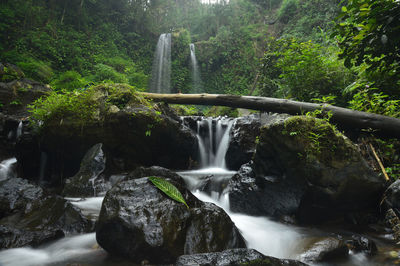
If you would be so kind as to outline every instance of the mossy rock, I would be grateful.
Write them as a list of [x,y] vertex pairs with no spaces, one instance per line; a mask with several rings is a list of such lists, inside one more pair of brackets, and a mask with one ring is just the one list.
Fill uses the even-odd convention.
[[[233,178],[230,195],[232,208],[237,212],[249,212],[254,215],[270,215],[282,218],[282,216],[294,216],[302,223],[313,223],[326,221],[330,219],[341,219],[349,217],[358,212],[373,212],[378,206],[380,197],[385,187],[385,183],[368,165],[359,153],[357,147],[347,138],[326,121],[306,116],[294,116],[262,127],[254,158],[254,162],[249,173]],[[254,207],[252,201],[257,202]]]

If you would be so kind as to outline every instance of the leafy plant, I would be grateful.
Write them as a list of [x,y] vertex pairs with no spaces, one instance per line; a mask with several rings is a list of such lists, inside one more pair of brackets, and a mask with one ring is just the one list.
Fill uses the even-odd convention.
[[10,102],[10,105],[17,106],[22,104],[20,100],[16,99],[18,100],[14,100]]
[[152,176],[148,178],[154,185],[168,196],[174,200],[178,202],[180,202],[186,205],[187,208],[189,208],[182,195],[176,187],[165,179],[158,177]]
[[376,88],[370,88],[366,87],[359,91],[354,95],[352,100],[349,103],[349,108],[357,110],[367,112],[380,114],[395,117],[400,117],[400,100],[390,100],[388,95],[382,93]]

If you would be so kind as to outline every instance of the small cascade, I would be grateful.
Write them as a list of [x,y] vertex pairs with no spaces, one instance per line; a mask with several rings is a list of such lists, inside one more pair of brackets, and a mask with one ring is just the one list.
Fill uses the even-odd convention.
[[171,33],[164,33],[160,35],[157,45],[152,69],[152,74],[150,84],[150,92],[157,93],[171,93],[170,85],[171,73]]
[[192,171],[179,172],[185,181],[187,186],[197,198],[205,202],[211,202],[224,209],[238,228],[246,241],[249,248],[253,248],[266,255],[274,256],[280,258],[295,258],[295,254],[300,254],[299,248],[301,245],[301,235],[296,228],[285,225],[272,221],[266,217],[254,217],[243,214],[230,212],[229,195],[226,189],[229,183],[229,181],[236,172],[226,170],[225,157],[230,141],[230,132],[235,120],[226,118],[204,118],[197,121],[197,136],[199,147],[201,169]]
[[201,93],[202,91],[202,82],[201,78],[200,71],[196,57],[195,52],[195,46],[192,42],[190,45],[190,53],[192,72],[192,92],[195,93]]
[[215,119],[211,118],[206,118],[197,122],[197,137],[199,145],[200,161],[201,167],[216,167],[226,169],[225,156],[228,149],[230,137],[230,131],[235,120],[231,119],[223,118],[220,117]]
[[5,160],[0,163],[0,181],[2,181],[8,179],[12,177],[15,177],[15,174],[12,167],[17,161],[16,158],[11,158]]
[[20,121],[17,128],[16,133],[16,139],[18,139],[22,134],[23,127],[23,123],[24,122]]

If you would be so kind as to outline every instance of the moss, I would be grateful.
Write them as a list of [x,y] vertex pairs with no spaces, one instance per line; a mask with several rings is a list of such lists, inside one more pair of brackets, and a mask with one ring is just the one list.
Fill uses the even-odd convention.
[[317,160],[326,163],[330,163],[336,159],[344,156],[351,157],[357,154],[349,140],[342,135],[334,126],[325,120],[304,116],[295,116],[287,119],[284,124],[284,129],[282,130],[282,134],[286,135],[296,142],[303,146],[306,154],[300,157],[303,158],[307,161],[310,162]]
[[109,108],[114,105],[121,109],[130,106],[144,106],[152,109],[152,104],[136,91],[135,88],[126,84],[103,84],[91,87],[85,90],[55,92],[55,90],[46,97],[42,97],[29,106],[29,110],[32,114],[32,119],[38,121],[43,121],[45,124],[50,121],[61,123],[65,119],[71,120],[81,125],[91,121],[101,121],[107,113]]

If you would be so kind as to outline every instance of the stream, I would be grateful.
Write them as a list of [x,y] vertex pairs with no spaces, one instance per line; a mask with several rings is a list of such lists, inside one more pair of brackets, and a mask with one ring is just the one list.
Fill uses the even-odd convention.
[[[202,168],[198,170],[177,172],[185,181],[187,186],[197,198],[205,202],[211,202],[224,209],[240,231],[247,244],[248,248],[252,248],[266,255],[281,258],[303,260],[307,254],[307,248],[317,241],[332,236],[342,236],[345,240],[355,233],[338,228],[308,228],[285,224],[272,220],[267,217],[257,217],[231,212],[229,205],[229,195],[224,189],[228,181],[237,172],[226,170],[225,165],[225,155],[228,147],[230,130],[234,121],[227,119],[205,119],[197,122],[200,155]],[[104,250],[97,245],[95,233],[78,235],[70,235],[51,243],[34,248],[27,247],[11,249],[0,251],[0,266],[57,265],[77,264],[110,266],[117,265],[135,265],[125,260],[116,258],[110,258]],[[369,257],[361,252],[354,255],[351,251],[347,259],[334,264],[313,264],[316,265],[361,265],[365,266],[386,265],[392,265],[398,261],[392,257],[394,250],[398,253],[399,249],[394,249],[392,239],[384,233],[364,235],[374,240],[378,247],[378,252],[377,256]],[[92,197],[90,198],[67,198],[72,204],[81,209],[83,214],[93,220],[98,218],[102,202],[104,197]],[[10,172],[10,166],[15,163],[15,158],[1,162],[0,167],[0,179]],[[203,190],[207,184],[207,191]]]

